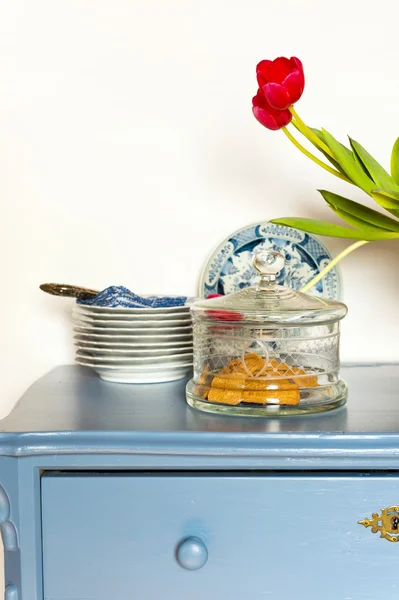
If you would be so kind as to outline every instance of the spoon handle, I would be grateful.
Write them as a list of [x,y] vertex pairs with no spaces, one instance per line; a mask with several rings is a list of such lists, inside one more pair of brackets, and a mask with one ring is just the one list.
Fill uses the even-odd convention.
[[99,293],[98,291],[82,287],[65,284],[50,283],[40,284],[40,289],[48,294],[65,297],[71,297],[81,299],[87,299],[91,298]]

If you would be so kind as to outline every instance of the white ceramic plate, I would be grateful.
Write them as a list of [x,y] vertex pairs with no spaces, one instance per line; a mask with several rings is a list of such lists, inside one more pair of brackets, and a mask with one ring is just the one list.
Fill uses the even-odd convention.
[[164,328],[113,328],[95,327],[79,325],[75,325],[74,330],[77,333],[87,333],[93,335],[109,335],[115,338],[121,336],[129,336],[138,337],[149,335],[154,336],[158,336],[162,335],[167,337],[173,335],[192,335],[192,326]]
[[168,366],[174,364],[185,364],[193,360],[193,353],[191,352],[180,354],[142,357],[118,357],[112,356],[102,357],[89,355],[84,351],[78,350],[76,354],[77,359],[84,358],[89,360],[93,363],[91,364],[109,366],[118,365],[122,366],[139,365]]
[[145,383],[156,383],[172,381],[184,378],[192,371],[192,363],[187,363],[179,366],[174,365],[167,367],[163,365],[159,368],[152,366],[147,368],[142,366],[130,366],[124,367],[116,366],[106,367],[96,365],[87,360],[79,357],[76,361],[80,365],[93,368],[103,380],[112,382],[144,384]]
[[[164,338],[160,336],[149,336],[133,338],[133,341],[118,341],[122,338],[111,336],[93,336],[85,334],[77,334],[74,336],[75,344],[82,344],[89,345],[93,347],[98,347],[132,349],[164,349],[184,346],[193,344],[192,336],[166,336]],[[169,341],[156,341],[162,339],[168,340]],[[170,337],[174,338],[170,341]]]
[[88,311],[85,307],[84,309],[77,305],[73,310],[73,316],[87,320],[96,320],[100,319],[113,320],[124,320],[129,321],[144,320],[148,321],[155,320],[170,320],[187,319],[191,318],[189,308],[183,311],[147,313],[136,313],[128,312],[130,313],[112,312],[98,312]]
[[156,357],[167,356],[183,355],[186,353],[193,353],[193,344],[189,345],[155,348],[137,348],[133,349],[115,348],[110,348],[99,346],[97,347],[88,345],[84,342],[77,343],[77,347],[81,353],[101,357],[110,357],[114,356],[129,357],[139,357],[152,356]]
[[130,321],[128,319],[122,320],[92,319],[87,319],[84,317],[79,316],[78,318],[76,314],[74,316],[74,324],[85,327],[105,328],[138,329],[156,328],[158,329],[163,328],[167,329],[177,327],[192,327],[192,321],[190,315],[187,318],[175,320],[159,320],[151,319],[153,320]]
[[75,308],[81,309],[90,313],[117,314],[138,315],[157,314],[178,312],[184,312],[189,310],[192,303],[197,298],[193,298],[183,306],[173,307],[145,308],[134,308],[112,307],[108,307],[92,306],[80,304],[75,304]]
[[112,342],[117,344],[118,346],[125,343],[127,344],[136,346],[140,344],[146,345],[148,343],[156,344],[166,342],[176,342],[180,344],[187,343],[191,343],[193,340],[192,334],[164,336],[132,336],[110,335],[79,333],[80,337],[85,337],[85,339],[102,344],[105,342]]

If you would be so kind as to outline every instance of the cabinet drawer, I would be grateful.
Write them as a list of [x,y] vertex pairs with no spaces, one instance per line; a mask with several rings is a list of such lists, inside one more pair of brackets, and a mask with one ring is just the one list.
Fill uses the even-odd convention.
[[[42,478],[42,509],[44,593],[46,600],[156,600],[160,599],[189,600],[265,600],[321,600],[397,600],[399,591],[395,581],[399,561],[399,543],[390,543],[356,523],[382,508],[399,503],[399,482],[397,477],[389,475],[301,474],[170,474],[48,474]],[[182,541],[194,537],[207,549],[208,561],[198,570],[187,570],[191,558],[198,561],[198,547],[189,545],[186,555],[178,555],[184,566],[178,563],[177,549]]]

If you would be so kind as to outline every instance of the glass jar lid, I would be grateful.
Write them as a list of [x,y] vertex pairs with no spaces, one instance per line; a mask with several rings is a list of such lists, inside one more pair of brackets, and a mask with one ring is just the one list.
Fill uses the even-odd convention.
[[258,324],[299,325],[332,322],[342,319],[347,313],[347,306],[340,302],[302,293],[287,287],[279,286],[276,281],[276,277],[284,267],[285,261],[281,252],[263,250],[253,256],[252,264],[259,274],[260,278],[258,285],[245,288],[231,294],[215,298],[198,301],[192,305],[191,310],[194,317],[205,319],[235,322],[244,321]]

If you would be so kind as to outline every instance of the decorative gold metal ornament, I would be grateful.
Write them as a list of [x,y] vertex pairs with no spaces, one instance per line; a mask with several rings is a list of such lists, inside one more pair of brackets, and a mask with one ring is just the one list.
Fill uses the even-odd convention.
[[377,513],[372,513],[372,518],[370,519],[366,518],[361,521],[357,523],[367,528],[371,527],[372,533],[380,532],[380,537],[386,539],[391,542],[399,542],[399,506],[391,506],[381,510],[381,516]]

